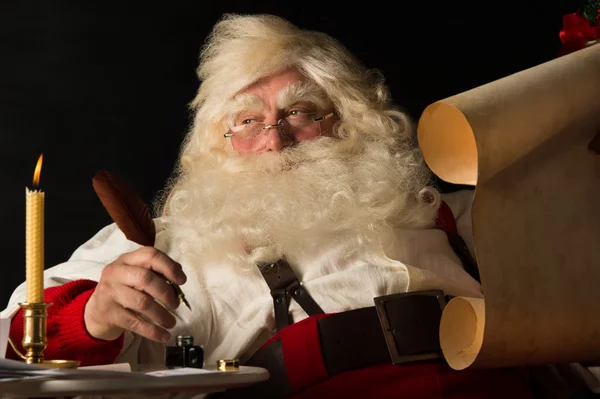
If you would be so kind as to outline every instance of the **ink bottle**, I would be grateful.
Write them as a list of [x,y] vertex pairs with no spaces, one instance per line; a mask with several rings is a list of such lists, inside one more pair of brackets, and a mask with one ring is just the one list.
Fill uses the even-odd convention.
[[165,366],[170,369],[187,367],[196,368],[202,368],[204,363],[204,351],[202,346],[194,345],[194,340],[192,336],[177,336],[176,341],[176,346],[167,346],[165,349]]

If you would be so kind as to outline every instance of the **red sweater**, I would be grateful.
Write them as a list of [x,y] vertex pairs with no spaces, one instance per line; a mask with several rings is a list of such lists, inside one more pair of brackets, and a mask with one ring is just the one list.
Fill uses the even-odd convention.
[[[81,366],[113,363],[119,354],[123,346],[123,334],[114,341],[99,340],[88,334],[84,322],[84,311],[86,303],[93,292],[97,283],[90,280],[76,280],[61,286],[44,289],[44,301],[53,304],[48,308],[47,329],[48,346],[44,352],[44,358],[48,360],[56,359],[77,360],[81,362]],[[10,337],[19,350],[24,353],[21,343],[23,335],[23,311],[19,310],[11,322]],[[7,358],[18,359],[19,358],[9,345],[7,349]]]

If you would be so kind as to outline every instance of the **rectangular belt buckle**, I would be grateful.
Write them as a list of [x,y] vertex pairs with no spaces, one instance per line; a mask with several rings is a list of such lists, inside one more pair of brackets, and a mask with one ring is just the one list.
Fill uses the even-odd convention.
[[375,305],[393,365],[440,358],[443,356],[439,345],[439,326],[442,312],[447,302],[446,297],[442,290],[427,290],[387,295],[374,298]]

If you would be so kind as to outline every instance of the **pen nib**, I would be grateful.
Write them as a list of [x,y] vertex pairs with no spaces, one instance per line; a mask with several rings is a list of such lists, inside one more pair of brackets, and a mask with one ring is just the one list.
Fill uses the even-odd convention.
[[191,307],[184,294],[180,287],[178,285],[174,284],[168,280],[166,280],[167,284],[171,285],[175,294],[176,294],[182,304],[183,302],[190,311],[191,311]]
[[179,296],[180,301],[184,304],[185,304],[186,308],[187,306],[190,311],[191,311],[191,307],[189,303],[185,297],[181,296]]

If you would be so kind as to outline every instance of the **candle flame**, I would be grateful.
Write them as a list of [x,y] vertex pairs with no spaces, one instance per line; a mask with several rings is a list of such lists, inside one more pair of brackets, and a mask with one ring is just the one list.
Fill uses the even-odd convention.
[[39,158],[38,160],[35,168],[33,180],[33,185],[36,189],[39,185],[41,172],[43,157],[43,153],[42,153]]

